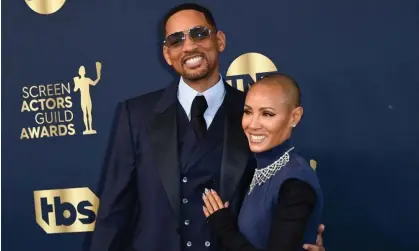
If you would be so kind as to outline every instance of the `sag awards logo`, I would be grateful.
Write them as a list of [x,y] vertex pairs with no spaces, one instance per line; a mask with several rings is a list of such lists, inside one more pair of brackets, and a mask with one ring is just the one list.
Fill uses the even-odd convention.
[[266,74],[279,71],[275,65],[269,58],[264,55],[257,53],[252,52],[244,54],[236,58],[231,64],[227,71],[226,76],[226,81],[229,85],[234,87],[242,91],[246,92],[251,84],[257,81],[262,78]]
[[34,191],[35,216],[37,223],[47,234],[79,232],[86,232],[94,230],[98,207],[99,207],[99,199],[89,188],[85,187],[83,188],[75,188],[55,190],[46,190]]
[[66,0],[25,0],[26,4],[35,12],[39,14],[47,15],[48,14],[52,14],[56,12],[60,9],[62,8],[65,3]]
[[78,72],[78,76],[74,77],[72,82],[42,85],[24,86],[22,89],[22,95],[23,99],[22,103],[21,112],[33,114],[34,126],[25,127],[21,129],[20,139],[34,139],[61,136],[76,135],[76,129],[73,122],[74,119],[72,93],[80,92],[80,105],[83,116],[84,128],[83,135],[96,134],[96,130],[94,130],[92,124],[93,120],[92,115],[92,102],[90,92],[91,86],[94,86],[100,81],[102,64],[96,61],[96,81],[86,77],[86,67],[80,66]]

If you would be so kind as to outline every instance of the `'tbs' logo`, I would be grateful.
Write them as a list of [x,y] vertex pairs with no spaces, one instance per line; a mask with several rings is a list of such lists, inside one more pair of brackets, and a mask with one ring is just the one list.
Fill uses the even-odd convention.
[[34,194],[36,218],[37,223],[49,234],[56,233],[83,232],[93,231],[95,223],[97,211],[99,204],[99,200],[95,194],[88,188],[74,188],[70,189],[52,190],[35,191]]

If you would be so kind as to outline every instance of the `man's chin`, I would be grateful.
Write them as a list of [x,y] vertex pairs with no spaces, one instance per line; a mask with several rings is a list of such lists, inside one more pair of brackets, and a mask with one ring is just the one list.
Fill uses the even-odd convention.
[[194,82],[202,80],[208,77],[208,71],[204,71],[206,72],[198,72],[194,73],[190,72],[186,72],[183,76],[184,79],[188,81]]

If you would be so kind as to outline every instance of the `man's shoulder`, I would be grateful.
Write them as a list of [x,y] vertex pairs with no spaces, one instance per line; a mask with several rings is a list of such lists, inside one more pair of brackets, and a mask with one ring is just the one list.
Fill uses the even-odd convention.
[[164,88],[154,91],[141,95],[127,99],[125,102],[127,106],[134,109],[138,108],[139,109],[153,109],[155,105],[160,99],[163,93],[165,88]]
[[240,117],[242,114],[242,113],[245,101],[246,95],[247,94],[242,91],[241,91],[227,84],[226,85],[226,96],[229,108],[234,111],[236,111],[240,113]]
[[131,118],[131,123],[135,124],[144,122],[151,118],[153,109],[155,108],[157,103],[161,98],[164,92],[164,88],[144,94],[120,101],[117,107],[117,112],[123,110],[125,111],[127,115]]
[[152,110],[156,107],[157,101],[158,103],[161,99],[165,91],[168,87],[166,87],[148,93],[133,97],[125,100],[121,102],[129,110],[132,112],[142,112],[140,111],[148,112]]
[[246,97],[246,93],[235,88],[227,84],[225,85],[226,91],[228,95],[231,99],[235,100],[235,102],[244,103],[244,101]]
[[228,93],[234,97],[240,99],[244,99],[246,97],[246,93],[237,89],[226,83],[225,86],[227,93]]

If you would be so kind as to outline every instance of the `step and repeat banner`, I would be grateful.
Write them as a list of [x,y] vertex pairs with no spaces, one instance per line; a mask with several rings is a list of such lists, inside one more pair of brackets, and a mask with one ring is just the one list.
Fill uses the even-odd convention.
[[[305,0],[217,1],[197,1],[211,9],[219,27],[227,35],[227,50],[221,54],[221,73],[228,83],[244,92],[250,84],[270,72],[282,72],[293,76],[301,86],[305,115],[295,134],[295,143],[317,172],[325,194],[325,208],[323,221],[326,226],[324,237],[326,251],[410,251],[419,250],[419,97],[419,3],[415,1],[366,0],[316,1]],[[94,230],[97,210],[101,205],[97,190],[114,112],[117,102],[165,87],[176,77],[162,57],[160,20],[168,9],[182,2],[177,0],[149,1],[126,0],[112,1],[90,0],[4,0],[2,4],[2,248],[8,251],[35,250],[82,251],[86,237]]]

